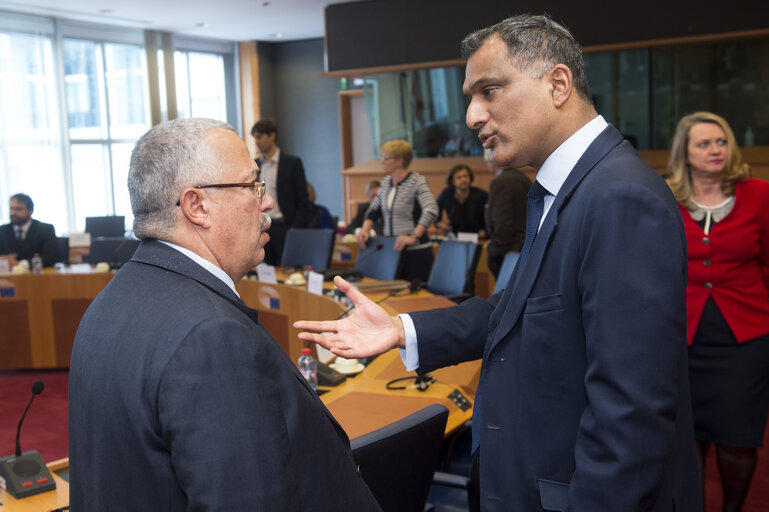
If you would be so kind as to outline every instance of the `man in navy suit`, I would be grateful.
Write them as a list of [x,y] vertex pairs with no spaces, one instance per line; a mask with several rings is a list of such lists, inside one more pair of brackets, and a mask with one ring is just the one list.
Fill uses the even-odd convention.
[[282,152],[276,144],[277,127],[272,119],[261,119],[252,128],[252,135],[261,154],[256,160],[260,170],[260,178],[267,186],[267,191],[275,199],[275,206],[272,213],[273,223],[270,231],[271,241],[265,247],[265,262],[272,265],[280,264],[286,232],[290,228],[307,228],[310,220],[310,206],[304,169],[301,158]]
[[178,511],[191,510],[338,511],[345,510],[380,511],[379,506],[359,475],[350,451],[348,438],[293,363],[258,321],[257,312],[242,303],[234,284],[263,258],[273,201],[257,178],[258,170],[242,140],[230,126],[213,120],[187,119],[158,124],[140,139],[132,154],[128,180],[136,236],[143,240],[132,258],[90,305],[78,329],[70,364],[69,405],[70,500],[73,511]]
[[45,223],[32,219],[34,204],[30,196],[21,193],[13,195],[10,199],[10,223],[0,226],[0,257],[7,259],[11,267],[21,260],[31,260],[36,253],[42,258],[43,266],[48,267],[53,266],[57,260],[58,250],[57,239],[53,225]]
[[568,31],[546,16],[514,17],[468,36],[462,44],[467,63],[464,91],[470,100],[466,118],[497,166],[532,166],[539,172],[529,197],[526,245],[506,289],[489,299],[473,298],[453,308],[391,317],[338,277],[337,285],[356,303],[356,314],[340,322],[298,322],[295,326],[313,331],[301,334],[345,357],[365,357],[395,347],[403,347],[406,366],[423,374],[436,368],[483,357],[483,365],[474,406],[474,448],[479,472],[480,508],[485,511],[701,511],[701,504],[688,386],[685,333],[686,239],[675,201],[662,179],[638,157],[631,145],[593,109],[579,46]]

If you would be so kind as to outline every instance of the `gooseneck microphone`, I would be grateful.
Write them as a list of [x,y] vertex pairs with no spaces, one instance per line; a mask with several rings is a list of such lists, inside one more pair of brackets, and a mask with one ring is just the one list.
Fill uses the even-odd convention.
[[15,453],[16,457],[20,457],[22,454],[20,443],[20,432],[23,421],[36,395],[39,395],[44,389],[44,383],[38,380],[34,382],[31,388],[32,395],[24,412],[18,424],[17,429],[16,438]]
[[0,459],[0,484],[14,497],[19,499],[55,489],[56,485],[52,476],[38,452],[33,450],[22,454],[20,443],[20,434],[21,426],[35,396],[41,393],[45,389],[42,381],[34,381],[31,390],[33,394],[18,424],[16,438],[15,454]]

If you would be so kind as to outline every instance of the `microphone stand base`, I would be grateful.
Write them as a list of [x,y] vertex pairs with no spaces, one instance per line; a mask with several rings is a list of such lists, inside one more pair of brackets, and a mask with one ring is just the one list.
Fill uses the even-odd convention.
[[54,479],[38,451],[33,450],[24,453],[20,456],[12,455],[0,458],[0,487],[5,488],[8,493],[15,498],[19,499],[56,489]]

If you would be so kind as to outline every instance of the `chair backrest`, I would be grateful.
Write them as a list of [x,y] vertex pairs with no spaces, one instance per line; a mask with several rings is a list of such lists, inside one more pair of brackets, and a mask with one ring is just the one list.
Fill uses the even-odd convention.
[[430,273],[427,285],[427,289],[432,293],[447,296],[474,293],[474,277],[480,255],[480,245],[472,242],[464,242],[452,240],[446,240],[441,243]]
[[140,244],[140,240],[122,237],[102,237],[100,238],[92,239],[88,259],[89,264],[97,264],[101,262],[105,262],[109,264],[111,268],[119,268],[125,263],[129,261]]
[[422,512],[428,495],[434,473],[437,467],[446,424],[448,416],[448,409],[442,405],[433,404],[391,424],[351,440],[351,445],[353,456],[360,469],[361,476],[371,490],[384,512]]
[[85,222],[85,231],[90,234],[92,239],[100,237],[123,237],[125,233],[125,216],[102,216],[100,217],[86,217]]
[[69,263],[69,237],[57,237],[57,254],[56,263]]
[[290,228],[286,234],[281,260],[281,267],[293,267],[297,266],[304,267],[311,266],[316,271],[327,269],[330,265],[334,242],[335,231],[331,229],[306,229]]
[[508,282],[517,263],[520,253],[518,252],[507,252],[504,258],[497,277],[493,293],[497,293],[501,291],[506,287]]
[[395,237],[373,237],[368,240],[366,248],[358,250],[354,267],[358,271],[364,276],[367,277],[385,281],[395,280],[402,253],[394,250]]

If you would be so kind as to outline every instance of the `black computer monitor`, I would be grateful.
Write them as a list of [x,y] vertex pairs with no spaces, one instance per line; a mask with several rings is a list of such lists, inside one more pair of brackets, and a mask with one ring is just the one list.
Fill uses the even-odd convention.
[[86,217],[85,231],[90,234],[92,239],[100,237],[123,237],[125,233],[125,216],[102,216],[100,217]]
[[116,237],[103,237],[92,240],[88,258],[88,262],[94,265],[103,262],[109,263],[111,268],[119,268],[125,263],[129,261],[138,247],[140,241],[132,238]]

